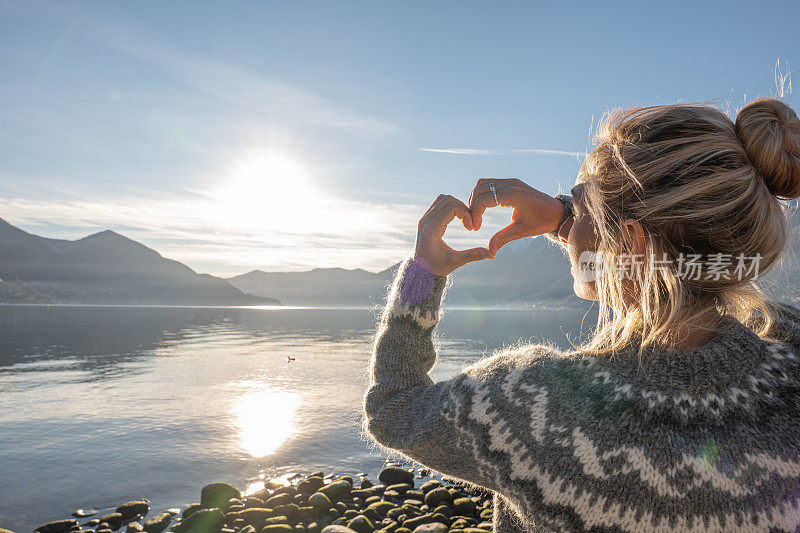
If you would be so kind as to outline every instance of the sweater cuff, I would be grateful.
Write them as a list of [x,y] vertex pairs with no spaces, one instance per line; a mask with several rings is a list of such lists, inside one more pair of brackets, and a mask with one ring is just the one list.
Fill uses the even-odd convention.
[[430,268],[422,258],[412,258],[406,260],[399,269],[396,278],[394,298],[391,304],[391,315],[397,317],[409,317],[423,328],[430,328],[436,325],[440,319],[441,304],[447,281],[447,276],[438,276],[432,273]]

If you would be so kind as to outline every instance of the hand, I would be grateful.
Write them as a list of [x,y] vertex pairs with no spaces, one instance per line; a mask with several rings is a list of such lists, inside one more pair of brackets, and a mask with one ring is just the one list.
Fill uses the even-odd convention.
[[449,223],[456,217],[462,220],[464,226],[468,231],[474,228],[472,213],[464,203],[452,196],[446,195],[440,195],[431,205],[419,222],[415,248],[415,257],[423,259],[431,268],[432,272],[438,276],[445,276],[467,263],[489,258],[490,254],[489,249],[481,247],[460,251],[455,250],[446,244],[442,238]]
[[[526,184],[518,179],[484,179],[478,180],[470,196],[469,207],[472,217],[473,230],[478,230],[482,223],[482,216],[486,209],[498,206],[514,208],[511,224],[500,230],[490,239],[488,248],[492,258],[502,246],[517,239],[545,234],[556,230],[563,215],[564,206],[560,201]],[[489,181],[494,182],[497,201],[489,188]]]

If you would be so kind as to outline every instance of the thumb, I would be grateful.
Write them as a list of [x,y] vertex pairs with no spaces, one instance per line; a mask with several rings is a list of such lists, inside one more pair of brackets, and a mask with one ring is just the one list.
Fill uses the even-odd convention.
[[493,256],[503,245],[526,236],[519,225],[515,222],[512,223],[500,230],[490,239],[488,248]]
[[490,258],[492,257],[492,253],[487,248],[481,247],[474,248],[456,252],[456,269],[466,264]]

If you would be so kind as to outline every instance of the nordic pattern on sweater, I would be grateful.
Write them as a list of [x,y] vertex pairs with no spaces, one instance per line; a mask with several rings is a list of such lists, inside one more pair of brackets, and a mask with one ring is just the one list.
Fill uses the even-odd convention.
[[714,340],[694,350],[648,348],[639,367],[634,346],[612,358],[596,358],[543,345],[525,345],[493,354],[467,367],[451,379],[434,383],[428,374],[437,359],[434,335],[448,278],[427,274],[411,261],[405,261],[396,274],[374,343],[364,407],[364,429],[380,444],[434,470],[495,492],[495,532],[554,531],[797,531],[800,524],[800,356],[800,311],[782,303],[782,316],[764,340],[736,320],[728,316]]

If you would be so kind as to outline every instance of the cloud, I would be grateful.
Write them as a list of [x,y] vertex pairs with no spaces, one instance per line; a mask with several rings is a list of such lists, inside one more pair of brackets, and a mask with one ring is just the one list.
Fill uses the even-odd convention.
[[568,156],[578,158],[585,157],[586,153],[584,152],[544,149],[525,148],[517,149],[483,149],[461,148],[420,148],[420,150],[430,152],[464,155],[502,155],[525,154],[550,155]]
[[[377,272],[407,256],[412,250],[419,218],[426,210],[428,204],[354,201],[334,196],[319,197],[315,202],[316,217],[309,217],[302,206],[298,206],[295,213],[280,211],[281,221],[271,219],[268,205],[258,210],[244,200],[234,204],[213,197],[191,196],[178,192],[171,196],[152,196],[144,190],[135,195],[131,189],[127,195],[103,196],[98,194],[64,195],[42,195],[36,198],[7,195],[0,197],[0,212],[7,221],[30,232],[52,238],[75,239],[106,229],[112,229],[154,249],[166,257],[183,262],[198,271],[227,276],[257,269],[270,271],[303,270],[320,267],[362,268]],[[479,233],[467,232],[456,219],[448,228],[445,241],[456,249],[485,246],[493,233],[508,222],[508,209],[498,209],[487,212],[483,228]]]

